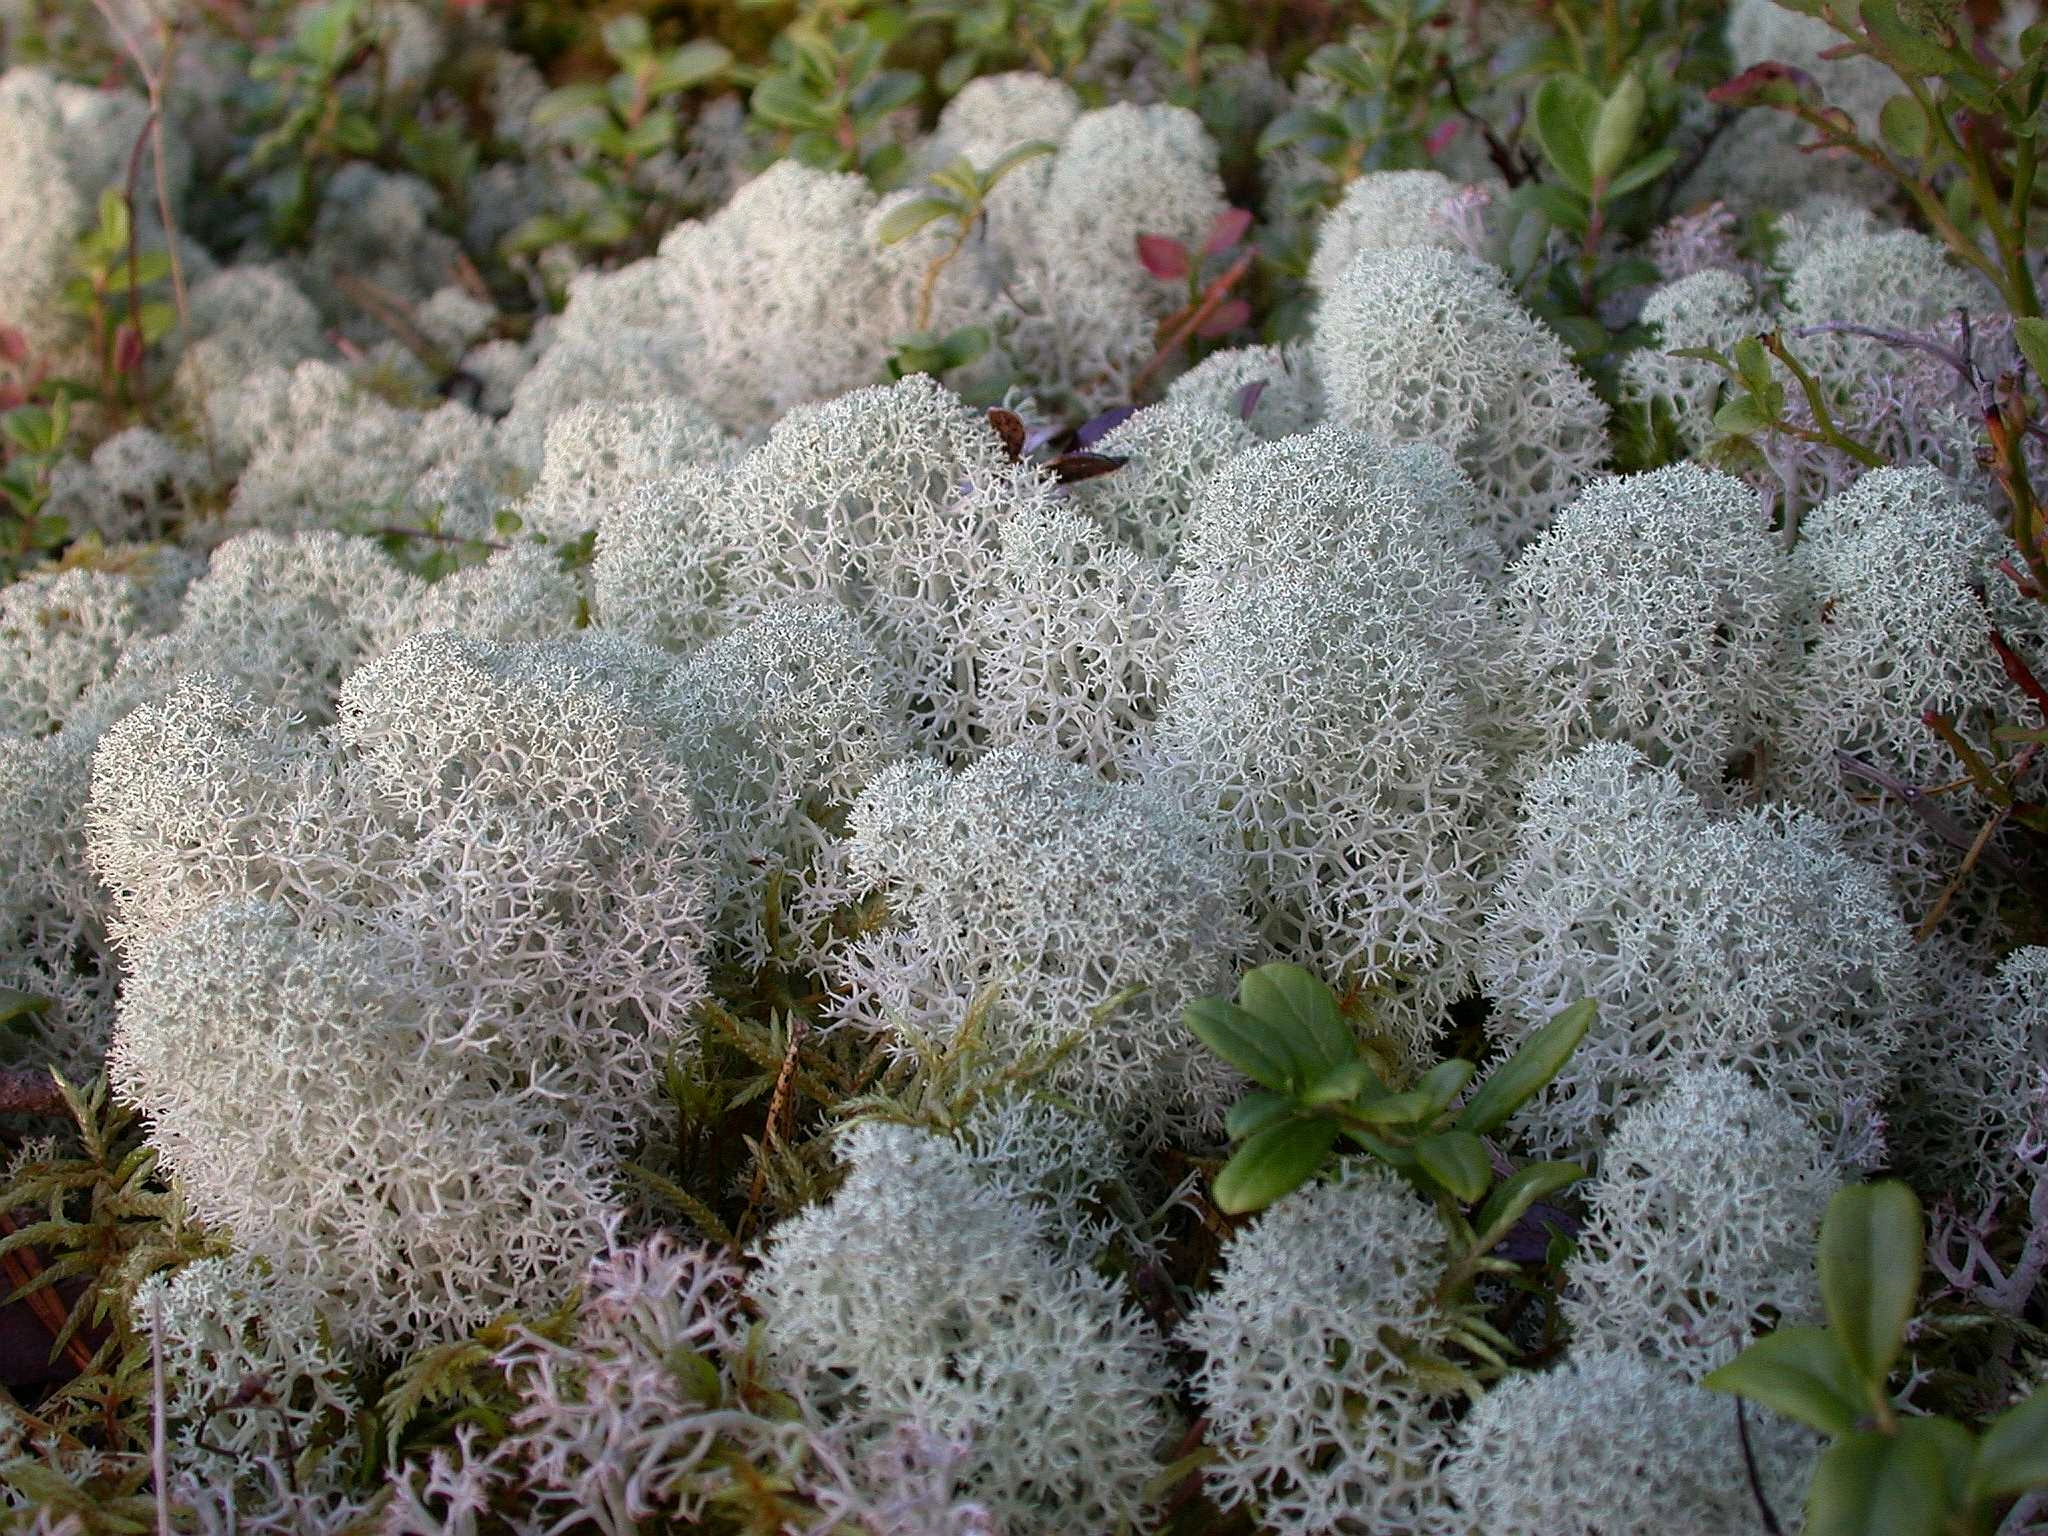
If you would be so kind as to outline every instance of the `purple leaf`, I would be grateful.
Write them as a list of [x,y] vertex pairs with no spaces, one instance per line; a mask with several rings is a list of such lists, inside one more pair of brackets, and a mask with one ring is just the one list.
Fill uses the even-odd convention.
[[1268,381],[1262,378],[1247,383],[1239,392],[1237,408],[1241,420],[1249,422],[1267,386]]
[[1076,442],[1079,447],[1089,448],[1134,414],[1136,407],[1125,405],[1107,410],[1086,422],[1076,431]]

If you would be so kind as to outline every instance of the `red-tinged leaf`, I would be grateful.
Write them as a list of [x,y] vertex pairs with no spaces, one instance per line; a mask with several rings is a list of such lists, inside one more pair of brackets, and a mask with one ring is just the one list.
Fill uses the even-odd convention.
[[1994,629],[1989,632],[1989,640],[2008,678],[2044,710],[2048,712],[2048,692],[2024,658],[2014,651],[2001,633]]
[[1241,420],[1249,422],[1267,386],[1268,381],[1264,379],[1257,379],[1245,385],[1238,394],[1237,407]]
[[1424,145],[1426,154],[1433,158],[1443,153],[1456,138],[1462,127],[1461,121],[1453,118],[1442,123],[1425,138]]
[[0,412],[10,411],[26,403],[27,394],[21,387],[11,382],[0,383]]
[[1763,106],[1795,106],[1807,99],[1819,100],[1818,86],[1813,76],[1802,70],[1778,62],[1764,62],[1753,66],[1707,92],[1707,99],[1714,104],[1734,107]]
[[1204,339],[1217,339],[1244,325],[1251,319],[1251,306],[1245,299],[1231,299],[1217,306],[1196,328],[1196,334]]
[[0,360],[18,366],[26,362],[29,356],[29,347],[26,337],[19,329],[9,326],[0,326]]
[[1013,463],[1020,462],[1024,456],[1027,434],[1024,423],[1016,413],[1000,407],[995,407],[988,410],[988,420],[1000,439],[1007,457]]
[[1064,485],[1099,477],[1112,472],[1128,462],[1127,456],[1107,455],[1084,452],[1075,452],[1062,455],[1051,463],[1050,468],[1056,480]]
[[1248,209],[1230,208],[1217,216],[1205,240],[1202,250],[1204,256],[1217,255],[1232,248],[1240,242],[1252,224],[1253,214]]
[[117,329],[114,350],[114,366],[118,372],[125,374],[137,372],[142,365],[144,356],[144,343],[140,334],[133,325],[123,322]]
[[1148,273],[1157,278],[1167,281],[1182,280],[1190,269],[1190,258],[1186,247],[1177,241],[1165,236],[1140,234],[1136,240],[1138,259]]
[[2038,597],[2040,593],[2029,577],[2020,571],[2009,557],[2000,559],[1997,568],[2010,579],[2022,595],[2031,598]]

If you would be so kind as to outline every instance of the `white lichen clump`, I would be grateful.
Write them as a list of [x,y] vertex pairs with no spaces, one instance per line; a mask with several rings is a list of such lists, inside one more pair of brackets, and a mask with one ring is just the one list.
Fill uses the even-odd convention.
[[1758,1330],[1819,1320],[1819,1292],[1812,1256],[1823,1212],[1843,1178],[1823,1139],[1791,1103],[1728,1068],[1682,1073],[1657,1095],[1625,1113],[1602,1156],[1585,1226],[1567,1270],[1565,1309],[1578,1348],[1621,1350],[1664,1361],[1692,1380],[1735,1356]]
[[1227,1509],[1249,1504],[1266,1529],[1295,1536],[1342,1532],[1366,1536],[1417,1536],[1451,1529],[1438,1470],[1456,1434],[1448,1400],[1393,1347],[1424,1354],[1443,1346],[1451,1325],[1433,1299],[1444,1235],[1433,1214],[1396,1175],[1358,1159],[1340,1174],[1287,1195],[1229,1242],[1220,1278],[1182,1327],[1180,1340],[1201,1357],[1193,1381],[1219,1459],[1204,1472],[1210,1491]]
[[[1576,1343],[1564,1363],[1541,1373],[1517,1373],[1489,1391],[1462,1424],[1460,1442],[1445,1469],[1445,1486],[1471,1529],[1493,1536],[1551,1536],[1564,1531],[1599,1531],[1605,1536],[1662,1536],[1678,1528],[1704,1536],[1748,1536],[1757,1529],[1757,1509],[1727,1398],[1702,1390],[1678,1372],[1635,1353]],[[1797,1426],[1760,1413],[1748,1425],[1762,1487],[1773,1509],[1791,1511],[1802,1502],[1814,1452],[1813,1438]]]
[[1497,270],[1461,254],[1425,245],[1360,252],[1326,291],[1315,322],[1315,358],[1332,419],[1355,429],[1401,440],[1428,440],[1446,449],[1492,502],[1512,544],[1528,539],[1594,473],[1608,453],[1604,407],[1555,334],[1521,307]]
[[951,1039],[984,986],[998,989],[982,1031],[1004,1059],[1051,1051],[1073,1033],[1080,1036],[1051,1079],[1084,1107],[1158,1126],[1216,1123],[1230,1096],[1230,1077],[1213,1058],[1189,1049],[1181,1015],[1190,1001],[1227,988],[1231,963],[1245,945],[1240,867],[1211,825],[1149,787],[1105,783],[1090,771],[1019,747],[993,750],[956,776],[925,760],[886,769],[852,807],[850,861],[857,882],[886,891],[894,925],[850,945],[834,964],[845,1000],[837,1005],[842,1022],[879,1033],[908,1025],[927,1038]]
[[1597,1146],[1609,1119],[1685,1071],[1731,1065],[1793,1097],[1816,1122],[1847,1138],[1888,1087],[1903,1015],[1916,998],[1908,935],[1880,873],[1847,856],[1833,827],[1815,817],[1776,806],[1725,816],[1712,813],[1669,769],[1653,768],[1628,746],[1597,743],[1545,770],[1525,790],[1513,853],[1485,925],[1482,972],[1505,1044],[1512,1046],[1572,1002],[1588,997],[1598,1004],[1597,1020],[1546,1094],[1522,1114],[1529,1136],[1547,1150]]
[[1656,764],[1667,765],[1708,801],[1721,799],[1724,776],[1772,735],[1784,706],[1785,680],[1797,652],[1798,591],[1790,562],[1771,533],[1756,493],[1734,478],[1687,462],[1641,475],[1596,481],[1522,554],[1507,582],[1511,666],[1520,684],[1514,721],[1547,760],[1595,740],[1626,741]]
[[849,1175],[831,1199],[786,1220],[775,1230],[748,1291],[760,1310],[769,1360],[787,1383],[856,1445],[877,1445],[906,1426],[968,1447],[955,1476],[963,1492],[987,1506],[1003,1529],[1024,1533],[1108,1529],[1143,1516],[1169,1428],[1161,1342],[1123,1298],[1119,1284],[1064,1260],[1038,1217],[978,1176],[967,1156],[946,1139],[906,1127],[867,1122],[848,1132],[842,1144]]

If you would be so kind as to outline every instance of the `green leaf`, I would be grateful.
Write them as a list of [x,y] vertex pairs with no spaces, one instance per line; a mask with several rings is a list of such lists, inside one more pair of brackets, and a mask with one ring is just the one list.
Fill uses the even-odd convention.
[[600,33],[603,46],[608,54],[621,65],[631,65],[634,56],[648,53],[653,47],[652,33],[647,18],[636,12],[629,12],[614,17],[605,22]]
[[688,90],[716,79],[731,65],[733,55],[727,48],[710,39],[698,39],[682,45],[663,56],[648,82],[648,93],[657,97]]
[[964,210],[951,200],[928,196],[908,199],[890,210],[877,226],[877,239],[883,247],[898,244],[912,237],[941,218],[963,215]]
[[1953,1457],[1970,1453],[1968,1432],[1950,1421],[1924,1418],[1903,1420],[1894,1436],[1861,1429],[1845,1434],[1819,1458],[1809,1487],[1805,1536],[1940,1536],[1955,1502],[1951,1494]]
[[2038,381],[2048,382],[2048,319],[2033,317],[2021,317],[2014,320],[2015,337],[2021,350]]
[[1969,1480],[1969,1495],[1972,1501],[2013,1496],[2048,1485],[2048,1391],[2040,1391],[1996,1419],[1984,1431]]
[[750,99],[750,109],[755,116],[771,126],[796,130],[825,130],[832,126],[835,117],[828,104],[822,102],[805,86],[788,74],[775,74],[764,79],[755,89]]
[[1887,145],[1902,156],[1917,158],[1926,154],[1931,138],[1931,134],[1926,114],[1911,95],[1901,94],[1888,99],[1881,109],[1879,119],[1880,132]]
[[129,240],[131,227],[128,206],[122,192],[114,187],[107,187],[101,194],[99,209],[98,235],[105,244],[109,254],[124,251]]
[[1434,1118],[1441,1110],[1432,1095],[1415,1090],[1360,1100],[1348,1105],[1345,1112],[1349,1118],[1365,1125],[1383,1127],[1412,1127]]
[[1297,107],[1281,113],[1268,122],[1257,143],[1257,153],[1262,156],[1269,156],[1281,149],[1317,136],[1336,137],[1341,130],[1330,119],[1327,113],[1312,107]]
[[1820,1287],[1828,1321],[1846,1357],[1874,1395],[1882,1395],[1887,1376],[1903,1345],[1905,1329],[1913,1314],[1922,1259],[1922,1224],[1918,1199],[1904,1183],[1887,1181],[1841,1188],[1831,1200],[1822,1223],[1818,1253]]
[[623,153],[638,157],[656,154],[673,143],[676,131],[676,120],[673,112],[665,108],[658,108],[649,112],[622,137],[621,146]]
[[1007,175],[1029,161],[1055,153],[1057,145],[1048,140],[1032,140],[1016,146],[998,157],[981,176],[983,189],[991,189]]
[[950,331],[939,344],[945,370],[962,367],[983,355],[992,343],[992,336],[987,327],[967,326]]
[[335,145],[351,154],[362,156],[376,155],[382,142],[375,123],[363,113],[344,111],[334,122],[333,137]]
[[1746,436],[1768,429],[1775,419],[1766,413],[1753,395],[1745,394],[1728,399],[1718,408],[1712,421],[1713,429],[1720,434],[1732,436]]
[[0,987],[0,1025],[10,1025],[30,1016],[43,1013],[52,1005],[49,998],[10,988]]
[[970,204],[979,201],[982,191],[980,178],[969,158],[963,154],[955,156],[944,165],[930,173],[929,179],[932,184]]
[[1848,1358],[1826,1328],[1782,1327],[1749,1346],[1739,1357],[1704,1377],[1701,1384],[1708,1389],[1744,1397],[1827,1434],[1840,1436],[1853,1430],[1866,1406],[1863,1389]]
[[1513,197],[1518,206],[1534,210],[1552,225],[1573,232],[1584,232],[1590,220],[1590,205],[1584,195],[1560,186],[1529,182],[1514,192]]
[[1899,73],[1911,77],[1947,74],[1957,62],[1954,53],[1919,33],[1901,18],[1889,0],[1864,0],[1859,10],[1868,35],[1877,42],[1887,62]]
[[1498,1128],[1557,1075],[1593,1022],[1596,1007],[1591,999],[1583,999],[1559,1012],[1527,1039],[1509,1059],[1494,1069],[1465,1105],[1456,1122],[1458,1128],[1483,1136]]
[[1292,1096],[1298,1092],[1306,1074],[1304,1064],[1275,1038],[1269,1024],[1222,998],[1205,998],[1190,1004],[1185,1015],[1186,1024],[1202,1043],[1245,1075],[1267,1089]]
[[1465,1131],[1453,1130],[1423,1138],[1416,1143],[1415,1151],[1422,1170],[1462,1203],[1471,1204],[1485,1196],[1493,1178],[1491,1162],[1484,1144],[1477,1136]]
[[169,334],[178,322],[178,315],[174,304],[164,301],[150,301],[139,306],[141,337],[145,344],[153,344]]
[[1490,1194],[1473,1220],[1473,1227],[1490,1249],[1540,1200],[1558,1192],[1583,1178],[1586,1171],[1577,1164],[1562,1162],[1543,1162],[1528,1165],[1516,1171]]
[[1604,103],[1597,89],[1578,76],[1561,74],[1547,79],[1537,93],[1532,116],[1538,142],[1547,160],[1571,188],[1584,196],[1593,194],[1592,142]]
[[1647,95],[1641,80],[1633,71],[1621,79],[1600,106],[1588,144],[1588,166],[1595,183],[1611,183],[1614,176],[1625,164],[1643,117]]
[[923,78],[916,73],[905,70],[893,70],[877,76],[854,91],[850,108],[857,121],[865,126],[916,100],[923,90]]
[[1623,197],[1647,185],[1670,169],[1678,160],[1679,152],[1675,146],[1665,146],[1654,151],[1626,168],[1610,182],[1607,191],[1609,199]]
[[1747,336],[1738,341],[1732,349],[1732,357],[1738,378],[1751,393],[1765,396],[1775,381],[1769,355],[1758,336]]
[[292,50],[302,59],[321,66],[332,66],[341,60],[347,40],[347,35],[355,13],[355,0],[335,0],[329,4],[302,13],[293,33]]
[[1354,1100],[1377,1082],[1369,1066],[1363,1060],[1354,1058],[1311,1078],[1299,1096],[1299,1103],[1310,1107]]
[[1312,1070],[1333,1068],[1356,1057],[1358,1048],[1351,1032],[1339,1017],[1335,998],[1329,987],[1302,967],[1289,963],[1273,963],[1254,968],[1241,979],[1237,1001],[1244,1010],[1267,1023],[1295,1057]]
[[1451,1103],[1464,1088],[1477,1070],[1474,1064],[1461,1058],[1453,1058],[1439,1063],[1422,1076],[1415,1084],[1415,1090],[1428,1096],[1440,1111]]
[[1262,1209],[1309,1180],[1320,1168],[1337,1138],[1337,1126],[1327,1119],[1291,1119],[1265,1128],[1245,1142],[1218,1174],[1212,1187],[1212,1197],[1221,1210],[1234,1215]]
[[1245,1140],[1283,1117],[1293,1113],[1296,1103],[1288,1096],[1255,1089],[1233,1106],[1226,1116],[1225,1129],[1229,1140],[1233,1142]]

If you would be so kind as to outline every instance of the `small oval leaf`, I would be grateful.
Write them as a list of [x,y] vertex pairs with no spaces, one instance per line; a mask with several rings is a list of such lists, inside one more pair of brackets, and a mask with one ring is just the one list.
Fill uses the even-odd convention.
[[1922,1230],[1920,1206],[1912,1190],[1898,1180],[1843,1188],[1832,1198],[1822,1224],[1818,1254],[1820,1287],[1827,1317],[1844,1354],[1874,1394],[1882,1394],[1888,1373],[1903,1347],[1905,1329],[1913,1314],[1921,1270]]
[[1263,1129],[1241,1146],[1215,1178],[1211,1196],[1219,1208],[1230,1215],[1261,1210],[1303,1184],[1319,1170],[1338,1136],[1335,1123],[1325,1119],[1291,1119]]

